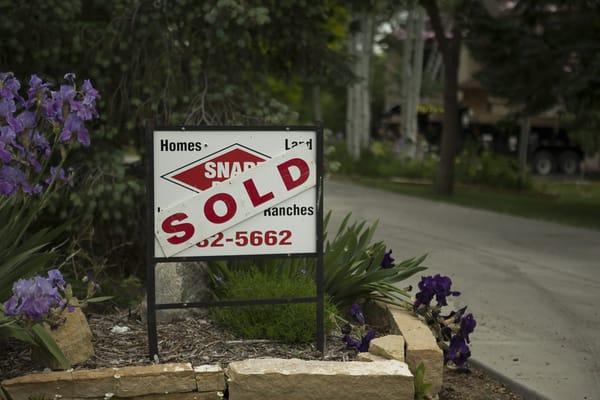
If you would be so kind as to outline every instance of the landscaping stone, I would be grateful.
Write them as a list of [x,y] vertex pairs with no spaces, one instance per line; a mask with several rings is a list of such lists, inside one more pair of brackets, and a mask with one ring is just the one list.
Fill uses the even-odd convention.
[[405,360],[405,341],[402,335],[387,335],[382,337],[376,338],[371,341],[369,347],[369,352],[377,356],[387,359],[392,359],[404,362]]
[[412,372],[422,362],[425,367],[425,381],[432,384],[430,394],[436,395],[441,389],[443,380],[443,352],[439,347],[433,334],[426,324],[417,317],[405,310],[388,305],[390,314],[390,325],[392,332],[402,334],[406,343],[406,361]]
[[412,400],[414,395],[413,377],[405,363],[394,360],[367,362],[308,361],[295,359],[267,359],[251,359],[230,363],[227,373],[230,400],[261,400],[266,399],[289,400]]
[[[207,267],[205,263],[199,262],[190,262],[184,263],[175,262],[171,263],[158,263],[155,270],[156,288],[156,303],[175,303],[198,302],[205,301],[210,299],[210,292],[208,288],[208,282]],[[202,312],[198,309],[176,309],[174,310],[161,310],[157,311],[157,323],[162,323],[164,324],[183,319],[190,316],[197,315]]]
[[[181,393],[196,392],[197,386],[194,371],[189,363],[183,364],[165,364],[116,368],[108,368],[92,370],[81,370],[32,374],[8,380],[2,382],[3,387],[13,400],[28,400],[32,396],[38,396],[46,398],[76,399],[124,398],[149,399],[157,398],[190,399],[194,397],[176,397],[175,394]],[[197,399],[202,400],[217,398],[217,390],[205,394],[197,393]],[[170,397],[164,397],[167,393]]]
[[[135,400],[223,400],[223,392],[207,392],[203,393],[193,392],[189,392],[187,393],[182,393],[162,394],[142,396],[136,397]],[[118,397],[115,397],[110,400],[118,400]]]
[[368,352],[361,352],[357,354],[356,361],[370,362],[377,361],[383,361],[387,360],[386,358],[378,356]]
[[41,397],[43,396],[51,398],[55,398],[57,395],[63,397],[69,397],[74,396],[73,387],[72,376],[70,372],[61,371],[59,372],[54,372],[35,374],[31,374],[3,381],[1,385],[10,396],[12,400],[28,400],[33,396]]
[[117,385],[117,379],[115,378],[119,373],[117,368],[104,368],[100,369],[78,370],[72,371],[72,384],[77,387],[75,392],[79,397],[103,397],[108,393],[116,393]]
[[[66,357],[72,365],[83,363],[89,359],[94,353],[92,342],[92,334],[85,316],[78,306],[71,312],[64,310],[62,315],[65,319],[65,323],[53,331],[47,324],[44,325],[46,329],[53,338]],[[32,349],[31,359],[33,363],[56,370],[62,369],[60,364],[48,354],[35,345]]]
[[161,364],[149,366],[137,366],[120,368],[115,372],[115,377],[118,381],[115,393],[116,397],[132,397],[153,394],[165,394],[196,391],[197,386],[194,372],[190,363],[182,363],[180,364]]
[[224,372],[220,366],[216,365],[203,365],[201,366],[194,367],[194,371],[197,385],[198,392],[225,391],[225,377]]
[[186,393],[158,394],[151,395],[139,396],[133,398],[126,398],[113,396],[93,397],[70,397],[60,398],[60,400],[132,400],[222,400],[224,396],[223,392],[206,392],[204,393],[192,392]]

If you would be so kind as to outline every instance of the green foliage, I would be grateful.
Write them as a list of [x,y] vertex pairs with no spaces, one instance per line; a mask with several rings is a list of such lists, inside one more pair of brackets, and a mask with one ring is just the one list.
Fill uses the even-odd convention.
[[[73,280],[79,280],[90,272],[92,277],[101,282],[105,294],[108,288],[114,287],[112,280],[120,281],[130,276],[143,277],[144,269],[140,258],[144,247],[144,188],[141,182],[143,173],[140,163],[126,164],[124,160],[126,153],[119,151],[108,152],[103,149],[98,152],[92,152],[85,161],[80,157],[73,157],[69,161],[75,168],[77,172],[74,178],[74,190],[55,195],[39,225],[53,224],[57,220],[66,221],[66,229],[71,237],[69,253],[75,254],[69,263],[70,268],[63,270]],[[121,296],[127,296],[129,292],[115,292],[117,303]]]
[[600,65],[600,10],[595,2],[580,0],[564,1],[540,0],[533,2],[518,2],[515,7],[499,18],[494,18],[487,14],[481,5],[469,9],[472,23],[467,43],[473,55],[483,66],[477,77],[496,95],[506,98],[515,105],[525,106],[524,112],[531,114],[546,110],[560,104],[576,118],[580,116],[585,120],[589,111],[600,108],[600,79],[597,72]]
[[420,179],[433,179],[437,166],[437,161],[434,157],[429,157],[422,160],[414,160],[400,157],[391,150],[393,146],[391,142],[379,142],[377,141],[372,143],[369,149],[361,153],[359,160],[354,161],[347,151],[346,147],[344,143],[334,143],[335,150],[331,152],[327,158],[328,162],[335,161],[339,163],[339,167],[338,172],[346,174],[354,174],[372,177],[402,177]]
[[31,222],[39,211],[37,200],[29,198],[25,199],[17,196],[11,198],[0,198],[0,221],[4,221],[0,228],[0,278],[0,303],[8,298],[12,288],[12,284],[19,279],[28,277],[41,270],[56,258],[50,250],[51,243],[61,234],[63,227],[52,229],[41,229],[32,234],[27,232]]
[[600,131],[600,109],[583,109],[575,113],[566,113],[562,120],[564,123],[569,133],[569,137],[579,144],[583,150],[588,154],[595,154],[600,152],[600,135],[598,134]]
[[[436,157],[430,156],[420,159],[403,158],[395,154],[390,149],[392,144],[385,142],[373,142],[368,151],[363,152],[359,160],[355,161],[349,156],[344,145],[340,143],[334,144],[334,150],[328,154],[327,162],[339,165],[335,172],[344,174],[378,178],[387,178],[400,177],[412,179],[434,180],[439,161]],[[465,150],[455,161],[455,173],[457,180],[463,183],[510,189],[523,189],[531,187],[531,180],[528,175],[524,181],[520,179],[517,160],[507,156],[486,152],[478,154],[473,150]]]
[[[377,227],[376,223],[367,228],[366,221],[349,223],[351,215],[349,213],[342,222],[334,239],[326,242],[324,259],[325,267],[325,285],[326,291],[338,307],[349,306],[358,299],[368,299],[377,300],[389,303],[399,303],[407,300],[409,296],[404,290],[398,287],[400,283],[415,274],[426,269],[422,264],[426,256],[409,259],[396,264],[393,268],[382,268],[381,265],[386,249],[384,242],[371,242]],[[331,216],[327,215],[326,225]]]
[[[315,314],[316,316],[315,304],[286,304],[284,305],[268,305],[237,307],[233,308],[228,307],[212,310],[211,315],[216,321],[244,338],[281,340],[289,343],[314,341],[316,329]],[[315,296],[315,285],[312,277],[305,275],[294,276],[285,274],[273,273],[257,268],[248,268],[231,274],[220,293],[220,299],[265,299],[295,297],[308,297]],[[332,315],[336,313],[335,307],[327,300],[325,325],[326,331],[330,331],[333,327]]]
[[417,367],[414,372],[414,387],[415,393],[414,400],[426,400],[428,395],[427,394],[432,385],[432,384],[425,382],[425,371],[426,369],[422,361]]
[[[366,221],[349,223],[351,215],[349,213],[344,219],[333,239],[326,239],[324,259],[324,288],[332,303],[341,308],[350,305],[358,299],[372,299],[392,303],[398,303],[406,300],[410,297],[405,291],[397,287],[398,283],[427,268],[421,265],[426,257],[412,258],[398,263],[395,267],[385,269],[380,267],[386,248],[383,242],[372,242],[377,223],[367,228]],[[275,274],[281,279],[295,279],[299,276],[314,276],[315,264],[313,259],[294,258],[290,259],[259,262],[236,260],[210,263],[212,287],[218,297],[223,295],[222,290],[235,276],[249,269],[255,269],[264,274]],[[324,222],[326,231],[330,216],[329,213]]]
[[125,277],[133,275],[143,277],[143,196],[142,163],[124,164],[124,154],[144,159],[144,133],[147,126],[189,124],[252,124],[297,122],[298,116],[287,105],[294,102],[285,96],[271,96],[281,92],[289,82],[301,82],[305,85],[336,83],[340,87],[350,78],[343,50],[344,7],[334,0],[309,4],[304,0],[262,0],[250,2],[239,0],[186,0],[130,1],[35,0],[24,2],[0,0],[0,63],[20,77],[43,71],[44,78],[57,82],[67,70],[90,78],[103,97],[99,103],[100,122],[98,127],[91,127],[94,154],[71,154],[69,162],[78,172],[77,191],[59,197],[44,219],[52,225],[62,223],[67,215],[78,221],[67,228],[75,237],[79,275],[85,270],[93,270],[101,276]]
[[509,189],[523,189],[530,188],[532,183],[528,175],[523,182],[519,175],[517,160],[509,157],[495,154],[486,151],[479,156],[474,157],[465,152],[461,156],[456,158],[456,175],[461,182]]

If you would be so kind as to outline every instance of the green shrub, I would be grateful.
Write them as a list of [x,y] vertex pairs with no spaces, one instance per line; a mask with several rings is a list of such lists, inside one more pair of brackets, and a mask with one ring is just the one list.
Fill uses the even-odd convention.
[[[218,308],[210,312],[214,320],[242,337],[252,339],[266,339],[279,340],[290,343],[297,342],[309,342],[315,340],[316,326],[316,306],[313,302],[305,304],[263,305]],[[269,273],[256,268],[251,268],[231,274],[221,293],[221,299],[259,299],[315,296],[315,285],[312,277],[308,275],[299,275],[295,276]],[[325,328],[328,333],[333,327],[332,315],[336,313],[335,307],[327,300],[325,314]]]
[[[427,268],[421,265],[426,257],[413,258],[400,262],[389,268],[381,268],[386,248],[385,243],[372,241],[377,225],[366,226],[366,221],[350,223],[350,213],[346,216],[332,240],[326,235],[330,214],[324,220],[325,229],[324,282],[325,291],[337,307],[349,306],[358,299],[374,299],[389,303],[400,303],[411,297],[398,285],[404,280]],[[292,259],[264,261],[259,264],[246,260],[209,262],[213,289],[217,297],[222,297],[224,288],[241,273],[250,269],[255,269],[265,274],[275,274],[282,280],[294,280],[301,275],[315,276],[315,259],[294,258]]]
[[525,189],[531,187],[531,180],[529,176],[526,176],[525,180],[521,180],[519,173],[518,164],[516,159],[506,156],[486,152],[477,157],[464,153],[456,159],[456,173],[458,180],[467,183],[510,189]]
[[[422,159],[412,159],[400,157],[392,152],[392,143],[380,142],[373,142],[370,148],[365,150],[358,160],[353,160],[348,153],[344,143],[338,143],[333,146],[335,150],[330,152],[327,157],[330,163],[335,162],[338,167],[336,172],[343,174],[382,178],[400,177],[418,179],[434,180],[438,166],[438,159],[434,156],[427,156]],[[520,179],[517,160],[513,157],[486,152],[479,155],[474,149],[466,149],[455,161],[455,175],[458,182],[510,189],[526,189],[532,186],[530,177],[526,176],[524,180]]]
[[[371,242],[377,227],[377,222],[370,226],[366,226],[366,221],[349,223],[351,214],[347,214],[333,240],[326,240],[324,260],[325,268],[325,289],[337,306],[349,306],[358,299],[370,299],[382,301],[388,303],[397,303],[405,301],[410,297],[398,284],[415,274],[426,269],[422,264],[426,256],[408,259],[386,268],[381,267],[387,249],[383,242]],[[328,214],[324,224],[327,228],[330,215]]]

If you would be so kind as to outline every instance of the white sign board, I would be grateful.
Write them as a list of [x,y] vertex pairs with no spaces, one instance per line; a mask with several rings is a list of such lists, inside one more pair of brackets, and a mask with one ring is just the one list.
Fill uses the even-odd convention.
[[154,258],[183,258],[278,254],[316,254],[317,248],[317,130],[293,130],[293,128],[277,130],[247,130],[235,128],[229,130],[154,130],[152,137],[153,162]]

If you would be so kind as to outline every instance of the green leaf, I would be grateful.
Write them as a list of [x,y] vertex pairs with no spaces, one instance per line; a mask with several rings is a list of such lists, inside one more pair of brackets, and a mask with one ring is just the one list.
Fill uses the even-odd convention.
[[40,324],[35,324],[31,329],[33,336],[40,346],[40,347],[46,351],[60,363],[61,368],[68,369],[72,366],[54,340],[50,335],[44,326]]
[[87,299],[83,302],[87,303],[99,303],[107,301],[113,299],[114,296],[99,296],[101,297],[96,297]]

